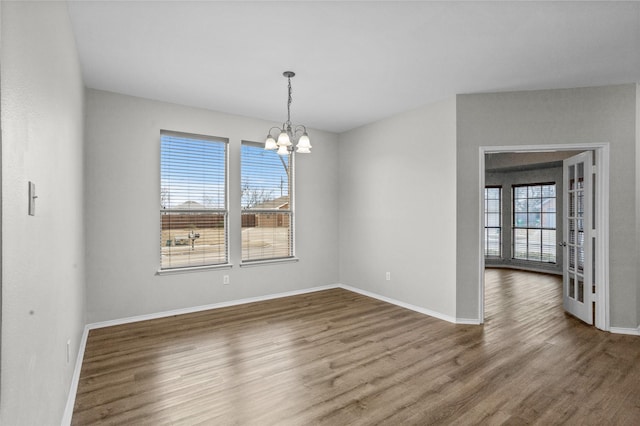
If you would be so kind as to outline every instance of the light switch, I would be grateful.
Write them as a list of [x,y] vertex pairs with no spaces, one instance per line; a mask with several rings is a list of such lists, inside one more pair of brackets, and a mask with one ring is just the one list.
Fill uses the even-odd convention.
[[35,192],[35,185],[33,182],[29,181],[29,203],[28,214],[32,216],[36,215],[35,214],[35,200],[37,196]]

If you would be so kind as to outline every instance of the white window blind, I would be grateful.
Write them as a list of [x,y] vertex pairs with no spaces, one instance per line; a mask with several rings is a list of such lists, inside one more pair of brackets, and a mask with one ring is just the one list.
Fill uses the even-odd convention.
[[251,142],[243,141],[241,151],[241,181],[242,195],[241,199],[242,217],[242,262],[261,260],[287,258],[294,256],[293,215],[293,155],[279,156],[276,151],[265,150],[262,144]]
[[227,140],[213,137],[165,131],[161,131],[161,176],[160,197],[161,269],[168,269],[223,264],[228,263],[227,224]]
[[513,257],[517,259],[556,263],[556,187],[555,183],[513,186]]

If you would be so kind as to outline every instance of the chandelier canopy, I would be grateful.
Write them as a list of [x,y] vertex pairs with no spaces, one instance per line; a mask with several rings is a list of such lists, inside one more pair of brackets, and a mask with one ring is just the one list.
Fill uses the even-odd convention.
[[[283,123],[282,128],[278,127],[273,127],[269,130],[268,135],[265,141],[265,150],[276,150],[279,155],[289,155],[293,150],[293,145],[295,144],[297,153],[310,153],[311,146],[309,137],[305,125],[292,125],[290,118],[290,108],[292,101],[292,91],[291,80],[296,74],[291,71],[285,71],[282,75],[288,79],[288,92],[287,115],[287,121]],[[274,129],[280,131],[276,139],[272,133]]]

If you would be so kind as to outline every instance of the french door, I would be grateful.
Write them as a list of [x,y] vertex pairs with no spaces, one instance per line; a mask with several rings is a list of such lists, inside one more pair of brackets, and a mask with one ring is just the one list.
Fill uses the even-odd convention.
[[589,324],[593,324],[593,314],[594,262],[593,201],[594,176],[593,171],[593,154],[590,150],[564,160],[563,181],[563,240],[560,244],[563,250],[564,259],[563,264],[563,305],[565,310],[576,317]]

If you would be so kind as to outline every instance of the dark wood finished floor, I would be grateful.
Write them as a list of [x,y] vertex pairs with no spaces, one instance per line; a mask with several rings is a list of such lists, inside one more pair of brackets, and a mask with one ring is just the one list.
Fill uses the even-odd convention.
[[640,337],[603,333],[563,313],[560,284],[558,277],[505,270],[486,271],[486,323],[482,326],[456,325],[340,289],[90,331],[72,421],[74,425],[105,424],[250,425],[491,424],[598,424],[640,425]]

